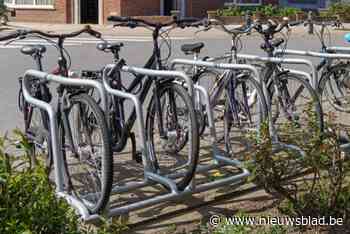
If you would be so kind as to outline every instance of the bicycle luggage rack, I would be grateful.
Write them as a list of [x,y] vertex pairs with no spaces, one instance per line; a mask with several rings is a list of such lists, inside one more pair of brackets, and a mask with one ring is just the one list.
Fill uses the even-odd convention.
[[[267,88],[265,84],[260,77],[258,70],[254,66],[246,64],[239,64],[219,63],[211,62],[216,60],[211,59],[204,61],[197,60],[179,59],[175,59],[171,62],[172,66],[172,70],[177,64],[192,65],[206,67],[210,67],[218,69],[246,70],[252,72],[254,79],[258,81],[262,86],[265,98],[268,93]],[[270,110],[268,112],[269,126],[269,132],[272,139],[274,150],[280,150],[278,149],[288,148],[297,152],[303,157],[305,156],[304,151],[298,147],[294,145],[286,144],[279,141],[274,126],[271,121],[272,119]],[[238,57],[253,59],[258,60],[256,59],[261,57],[262,61],[280,62],[279,60],[262,57],[255,56],[251,55],[242,55],[238,54]],[[294,63],[305,64],[311,67],[312,64],[307,60],[290,59],[286,62]],[[294,70],[289,70],[294,73],[305,76],[307,79],[311,80],[311,76],[305,72]],[[269,109],[270,104],[268,99],[266,101]],[[220,60],[225,59],[226,56],[219,59]],[[227,57],[232,56],[228,55]]]
[[65,78],[67,77],[58,76],[35,70],[29,70],[25,72],[23,77],[23,81],[22,85],[24,98],[27,102],[42,109],[48,113],[50,126],[50,132],[52,144],[53,159],[54,167],[55,182],[56,186],[56,195],[65,199],[72,206],[83,216],[88,216],[89,213],[84,204],[74,197],[64,192],[63,185],[63,172],[64,168],[63,161],[63,156],[61,150],[59,150],[61,147],[59,142],[58,131],[57,114],[53,107],[48,103],[41,100],[35,98],[31,96],[27,83],[29,78],[36,79],[51,81],[56,83],[73,86],[86,86],[95,88],[98,91],[101,98],[101,104],[104,111],[106,107],[106,98],[105,91],[101,83],[92,80]]
[[[278,49],[274,52],[276,56],[286,54],[291,55],[295,55],[311,57],[325,58],[332,59],[346,59],[350,60],[350,54],[345,54],[343,53],[338,54],[330,53],[324,53],[311,51],[295,50],[285,49],[287,50]],[[317,89],[318,83],[318,74],[316,68],[312,74],[313,76],[313,81],[315,82],[313,87]],[[346,47],[329,47],[328,46],[327,51],[336,51],[340,52],[341,51],[346,51]],[[348,49],[348,52],[350,53],[350,49]]]
[[[208,94],[204,88],[193,84],[191,79],[186,76],[183,72],[173,71],[163,71],[124,66],[120,69],[124,72],[147,75],[149,76],[179,78],[185,81],[186,85],[190,87],[189,92],[191,93],[193,89],[201,92],[204,97],[206,105],[206,110],[208,114],[208,121],[210,129],[211,139],[213,143],[214,161],[213,165],[208,165],[202,166],[198,164],[196,173],[220,168],[220,167],[229,165],[241,169],[242,173],[202,184],[195,184],[195,176],[187,188],[183,191],[178,191],[173,179],[180,177],[183,173],[174,173],[166,176],[161,176],[152,172],[149,163],[150,151],[149,144],[146,139],[145,133],[143,113],[141,104],[136,95],[113,89],[109,85],[107,79],[108,71],[117,65],[111,64],[106,66],[103,72],[103,84],[107,93],[123,98],[131,100],[135,106],[137,118],[139,139],[143,162],[145,180],[138,182],[129,182],[123,185],[113,185],[112,193],[124,193],[136,189],[156,184],[163,184],[172,190],[167,193],[127,205],[113,208],[106,211],[107,216],[111,217],[124,214],[163,202],[167,202],[179,199],[186,196],[221,187],[227,185],[240,183],[245,178],[250,175],[249,171],[242,167],[239,161],[230,159],[216,147],[216,135],[212,112],[209,105],[209,98]],[[93,221],[99,219],[99,214],[91,214],[83,213],[83,219],[87,221]]]

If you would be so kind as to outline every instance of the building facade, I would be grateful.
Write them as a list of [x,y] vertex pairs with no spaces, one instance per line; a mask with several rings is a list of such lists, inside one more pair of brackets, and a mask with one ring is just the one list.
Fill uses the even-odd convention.
[[26,21],[52,23],[91,23],[102,24],[106,23],[106,19],[109,15],[134,16],[170,15],[172,10],[178,10],[182,16],[205,17],[208,10],[214,10],[222,7],[226,5],[252,5],[275,4],[279,4],[283,6],[292,6],[300,8],[312,9],[317,8],[325,8],[328,0],[4,0],[6,5],[13,10],[13,16],[16,21]]

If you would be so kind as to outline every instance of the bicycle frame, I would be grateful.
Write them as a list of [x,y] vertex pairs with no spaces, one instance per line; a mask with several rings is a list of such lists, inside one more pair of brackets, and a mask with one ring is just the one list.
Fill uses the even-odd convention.
[[[150,91],[153,85],[152,93],[154,98],[155,96],[156,114],[160,117],[161,113],[162,113],[158,86],[164,82],[171,82],[175,79],[159,79],[150,75],[148,76],[141,73],[135,76],[135,77],[129,86],[124,90],[123,90],[121,77],[120,70],[115,72],[109,72],[115,75],[110,78],[110,82],[109,84],[113,89],[120,90],[130,93],[134,93],[138,86],[142,86],[141,90],[138,90],[138,97],[142,105],[145,102],[146,98]],[[117,131],[122,133],[121,137],[122,139],[121,141],[123,144],[115,150],[118,151],[124,149],[127,143],[126,139],[130,134],[131,130],[135,123],[137,115],[134,107],[131,113],[127,120],[125,120],[124,100],[126,100],[116,96],[112,96],[112,106],[113,106],[116,118],[116,125]],[[162,64],[161,57],[161,53],[158,42],[159,32],[161,28],[158,27],[154,29],[152,36],[153,40],[153,52],[152,54],[144,66],[145,69],[163,70],[164,68]],[[160,134],[160,137],[167,138],[161,118],[158,118],[159,121],[158,126]],[[174,97],[169,97],[172,104],[174,104]],[[115,61],[115,64],[121,63],[125,60]],[[147,78],[143,84],[143,79],[146,77]],[[176,113],[174,116],[176,117]]]

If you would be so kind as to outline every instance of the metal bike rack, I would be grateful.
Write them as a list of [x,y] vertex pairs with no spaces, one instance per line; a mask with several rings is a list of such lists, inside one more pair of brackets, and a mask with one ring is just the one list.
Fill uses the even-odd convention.
[[[134,203],[110,209],[106,211],[108,217],[124,214],[163,202],[177,200],[189,195],[232,184],[237,184],[250,175],[249,171],[242,167],[239,161],[229,159],[226,154],[218,149],[216,144],[217,142],[214,121],[212,111],[209,104],[209,96],[204,88],[196,85],[193,87],[192,81],[183,72],[171,71],[162,71],[140,68],[124,66],[121,70],[125,72],[129,72],[137,74],[160,77],[179,78],[186,81],[186,86],[191,85],[188,90],[195,90],[203,95],[206,106],[211,137],[213,144],[213,154],[214,164],[202,166],[198,165],[196,173],[205,172],[225,166],[230,165],[235,167],[241,169],[241,173],[236,175],[202,184],[195,184],[195,177],[187,188],[183,191],[178,191],[173,180],[184,174],[176,173],[165,176],[161,176],[153,173],[149,164],[150,156],[150,145],[147,141],[145,133],[143,113],[141,104],[139,100],[135,95],[118,90],[112,89],[109,85],[107,74],[109,70],[117,65],[113,64],[106,66],[103,72],[103,84],[108,94],[131,100],[135,106],[137,118],[137,122],[139,126],[138,132],[140,139],[140,146],[142,154],[145,177],[143,181],[137,182],[129,182],[123,185],[113,185],[112,193],[122,193],[129,192],[135,189],[158,184],[166,185],[172,190],[167,193]],[[93,214],[88,216],[82,217],[87,221],[94,221],[101,217],[97,214]]]
[[[312,79],[309,80],[313,87],[316,87],[317,77],[317,71],[314,65],[311,61],[304,59],[287,58],[271,57],[265,57],[253,55],[245,54],[237,54],[238,59],[244,59],[261,62],[265,62],[276,63],[281,64],[279,63],[286,64],[304,65],[310,68],[312,75]],[[288,69],[290,72],[299,75],[305,75],[305,73],[300,73],[300,72],[293,69]],[[306,76],[307,79],[311,78],[309,77],[311,76]]]
[[[293,50],[288,49],[284,50],[282,49],[278,49],[274,52],[276,56],[288,54],[289,55],[295,55],[313,57],[321,58],[334,59],[349,59],[350,61],[350,54],[341,54],[327,53],[323,53],[311,51]],[[312,69],[313,79],[313,87],[317,89],[318,83],[318,72],[314,65],[313,66],[313,71]],[[326,49],[329,51],[343,51],[347,48],[345,47],[330,47]],[[347,51],[350,52],[350,50]]]
[[334,46],[330,47],[327,47],[326,49],[327,53],[333,53],[331,52],[339,53],[350,54],[350,47],[345,47]]
[[[208,67],[219,69],[230,70],[244,70],[252,72],[254,79],[258,81],[262,86],[265,98],[268,94],[266,84],[262,80],[256,67],[246,64],[237,64],[219,63],[204,61],[196,60],[180,59],[176,59],[171,62],[172,66],[172,70],[178,64]],[[268,110],[269,131],[272,141],[274,150],[282,149],[284,148],[288,148],[297,152],[304,157],[305,155],[304,151],[298,147],[294,145],[286,144],[279,141],[276,131],[272,122],[271,112]],[[240,58],[244,58],[251,59],[258,61],[267,61],[267,59],[263,57],[254,56],[248,55],[242,55],[238,54],[237,56]],[[286,62],[290,63],[307,64],[309,65],[309,61],[305,60],[299,60],[294,59]],[[305,72],[293,70],[289,71],[299,75],[304,75],[308,79],[312,78]],[[271,59],[270,62],[280,63],[279,59]],[[265,99],[269,109],[270,104],[268,99]],[[224,57],[221,57],[220,60],[224,59]],[[255,59],[255,57],[256,57],[262,60]],[[232,55],[228,55],[227,58],[228,58]]]
[[[323,53],[311,51],[292,50],[286,49],[288,50],[276,50],[275,54],[278,55],[286,54],[293,55],[307,56],[311,57],[324,58],[331,60],[336,59],[345,59],[350,60],[350,48],[346,47],[328,47],[327,46],[326,51],[330,53]],[[348,151],[350,147],[350,143],[346,143],[340,146],[340,148],[344,151]],[[318,84],[318,74],[317,72],[314,76],[317,81],[317,86]]]
[[30,79],[35,79],[44,80],[49,82],[53,82],[66,85],[75,86],[86,86],[95,88],[98,91],[101,98],[101,104],[104,109],[106,106],[106,98],[105,91],[100,83],[92,80],[78,79],[69,78],[58,76],[35,70],[28,70],[23,77],[23,81],[22,85],[24,98],[27,102],[42,109],[47,112],[49,117],[50,129],[49,129],[51,138],[54,167],[54,171],[56,188],[56,192],[57,196],[66,199],[68,203],[74,207],[83,217],[88,217],[89,213],[84,204],[74,197],[66,193],[65,194],[63,183],[63,174],[64,168],[63,161],[63,157],[60,144],[58,133],[57,113],[52,106],[48,103],[41,100],[35,98],[30,95],[28,81]]

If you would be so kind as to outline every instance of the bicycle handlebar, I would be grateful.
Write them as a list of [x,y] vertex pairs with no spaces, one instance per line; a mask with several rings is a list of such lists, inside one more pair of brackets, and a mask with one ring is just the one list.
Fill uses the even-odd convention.
[[244,25],[231,29],[227,28],[227,27],[222,21],[215,19],[204,19],[202,20],[194,23],[191,25],[196,27],[200,26],[203,26],[209,28],[209,26],[216,25],[220,26],[221,30],[231,35],[235,35],[247,33],[251,32],[254,28],[258,33],[265,35],[272,35],[276,33],[281,31],[282,29],[290,27],[289,26],[288,21],[283,22],[283,23],[278,25],[274,25],[271,20],[267,22],[268,27],[267,29],[263,29],[263,24],[258,21],[255,22],[249,25]]
[[141,24],[149,26],[155,28],[160,28],[170,26],[174,24],[175,24],[182,28],[189,26],[189,24],[199,21],[201,20],[197,18],[186,18],[178,20],[176,20],[176,19],[166,23],[156,23],[147,21],[142,19],[127,17],[114,16],[110,16],[106,19],[109,21],[116,22],[120,23],[113,26],[124,26],[128,27],[133,28],[140,26],[139,24]]
[[0,41],[3,41],[16,38],[23,36],[25,36],[31,34],[36,34],[40,35],[44,37],[51,38],[59,38],[63,39],[68,38],[75,37],[83,33],[87,33],[97,38],[101,38],[101,33],[98,32],[94,30],[88,25],[82,29],[78,31],[70,33],[64,34],[55,34],[43,32],[39,30],[18,30],[14,33],[3,37],[0,37]]
[[15,31],[17,32],[1,37],[0,36],[0,41],[4,41],[17,38],[17,37],[21,36],[21,33],[19,31]]

